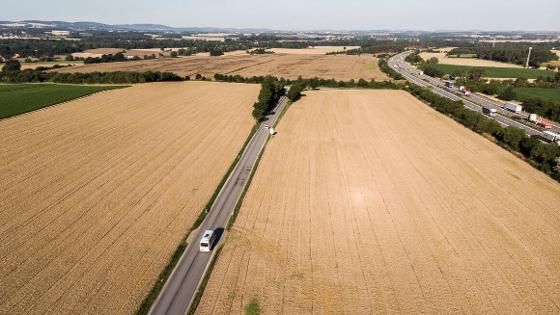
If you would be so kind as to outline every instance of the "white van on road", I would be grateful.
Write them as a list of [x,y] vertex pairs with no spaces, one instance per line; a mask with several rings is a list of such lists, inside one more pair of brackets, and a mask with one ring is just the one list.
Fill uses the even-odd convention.
[[200,242],[200,252],[209,252],[211,251],[215,241],[216,236],[214,231],[212,230],[206,230],[204,233],[202,238]]

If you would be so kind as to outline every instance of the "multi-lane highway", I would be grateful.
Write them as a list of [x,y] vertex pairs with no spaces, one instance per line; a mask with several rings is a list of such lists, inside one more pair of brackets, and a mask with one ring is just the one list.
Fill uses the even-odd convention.
[[[419,86],[431,88],[433,92],[439,95],[455,101],[462,100],[466,107],[475,111],[482,112],[483,107],[497,110],[497,115],[492,118],[506,126],[514,126],[524,130],[530,135],[540,135],[542,131],[540,129],[518,121],[512,118],[517,117],[522,120],[526,120],[529,114],[524,111],[518,114],[508,111],[502,107],[503,105],[489,98],[475,94],[469,96],[465,96],[457,89],[450,89],[445,87],[445,81],[425,75],[419,70],[411,66],[405,62],[405,58],[414,51],[406,51],[392,57],[389,61],[389,66],[400,74],[409,81]],[[555,122],[552,126],[551,131],[558,133],[560,132],[560,126]]]
[[[158,298],[150,310],[150,314],[157,315],[169,314],[178,315],[183,315],[189,310],[201,282],[213,257],[213,252],[207,253],[199,251],[199,244],[203,231],[208,230],[223,231],[227,224],[248,182],[249,177],[252,171],[269,135],[269,131],[264,125],[273,126],[286,105],[288,101],[286,97],[282,97],[274,110],[273,114],[269,116],[267,121],[263,122],[255,134],[248,143],[233,171],[222,188],[209,211],[207,216],[197,231],[197,235],[186,249],[162,290]],[[218,244],[213,247],[217,248]]]

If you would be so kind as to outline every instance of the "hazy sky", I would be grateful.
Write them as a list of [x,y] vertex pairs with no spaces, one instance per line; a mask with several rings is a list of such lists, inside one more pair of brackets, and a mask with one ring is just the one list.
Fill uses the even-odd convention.
[[338,29],[363,29],[466,30],[476,29],[485,30],[549,30],[560,31],[560,0],[468,0],[464,1],[452,0],[285,0],[278,1],[254,0],[163,0],[159,1],[149,0],[121,1],[98,0],[92,1],[60,0],[56,1],[34,0],[6,1],[0,8],[0,20],[16,20],[31,19],[77,21],[93,21],[114,24],[137,23],[153,23],[182,26],[249,27],[289,30]]

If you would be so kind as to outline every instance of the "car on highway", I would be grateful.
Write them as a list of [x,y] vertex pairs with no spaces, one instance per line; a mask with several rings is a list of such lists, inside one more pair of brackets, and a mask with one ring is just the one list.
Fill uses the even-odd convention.
[[209,252],[212,250],[216,237],[216,233],[212,230],[206,230],[204,233],[202,238],[200,242],[200,249],[199,247],[200,252]]
[[266,129],[270,129],[270,125],[265,125],[264,128]]

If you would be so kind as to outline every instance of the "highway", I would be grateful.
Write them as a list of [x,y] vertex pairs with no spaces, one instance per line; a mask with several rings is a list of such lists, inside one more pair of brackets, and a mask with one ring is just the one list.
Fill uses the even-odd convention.
[[[229,220],[247,184],[248,179],[263,148],[269,135],[269,130],[265,128],[265,125],[273,126],[289,100],[282,96],[274,110],[273,114],[269,115],[267,120],[263,122],[244,150],[239,160],[210,209],[207,216],[197,231],[197,236],[190,242],[152,307],[150,311],[151,315],[184,315],[189,309],[198,290],[200,284],[213,257],[215,250],[209,253],[199,252],[199,244],[202,234],[206,230],[216,230],[219,234],[224,231]],[[218,248],[221,237],[213,247]]]
[[[390,58],[388,63],[391,68],[400,74],[409,81],[422,87],[429,87],[435,93],[439,95],[455,101],[459,100],[463,101],[464,105],[471,110],[481,112],[483,107],[496,109],[498,115],[491,117],[505,126],[514,126],[524,130],[530,135],[541,135],[541,128],[534,127],[520,122],[512,118],[517,117],[526,120],[529,114],[525,112],[516,114],[503,108],[501,104],[491,99],[474,93],[469,96],[463,95],[457,88],[451,89],[445,87],[445,81],[422,74],[421,71],[411,66],[405,62],[405,58],[414,51],[406,51]],[[556,133],[560,133],[560,125],[554,122],[550,130]]]

